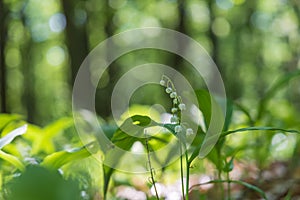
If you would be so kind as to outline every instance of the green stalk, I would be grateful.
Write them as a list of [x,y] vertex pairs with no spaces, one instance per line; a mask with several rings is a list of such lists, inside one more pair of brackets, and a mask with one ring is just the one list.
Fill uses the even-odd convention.
[[181,174],[180,172],[181,178],[181,182],[182,196],[184,199],[185,195],[184,188],[184,184],[183,169],[183,162],[182,149],[181,142],[180,145],[180,170]]
[[227,196],[228,200],[232,199],[231,198],[231,190],[230,183],[231,183],[230,179],[229,172],[226,173],[227,177],[227,188],[228,186],[227,191]]
[[[217,148],[218,160],[218,179],[221,180],[222,178],[221,173],[222,175],[222,169],[220,168],[222,165],[221,155],[220,148]],[[220,184],[219,185],[220,192],[222,197],[224,197],[224,187],[222,183]]]
[[148,138],[145,132],[146,138],[146,144],[147,154],[148,162],[150,170],[151,181],[153,185],[155,191],[156,199],[159,200],[159,196],[157,190],[155,182],[153,170],[155,169],[152,168],[150,156],[150,152],[148,142]]
[[190,169],[189,162],[187,149],[185,147],[185,157],[186,161],[185,159],[186,163],[186,200],[189,200],[189,191],[188,193],[189,189],[189,172],[190,174],[189,169]]

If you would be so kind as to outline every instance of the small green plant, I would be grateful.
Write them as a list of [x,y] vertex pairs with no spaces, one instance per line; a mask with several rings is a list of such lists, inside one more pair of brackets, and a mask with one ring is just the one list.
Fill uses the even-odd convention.
[[[2,170],[2,175],[7,175],[10,179],[3,179],[1,182],[6,189],[1,191],[1,195],[9,200],[24,199],[41,199],[39,195],[44,195],[44,199],[49,198],[51,199],[51,196],[45,194],[51,193],[51,187],[43,187],[44,193],[35,188],[33,184],[42,186],[43,183],[49,179],[44,179],[35,175],[36,179],[32,180],[28,180],[29,174],[40,172],[47,177],[51,177],[50,173],[59,174],[59,169],[62,173],[62,167],[71,162],[89,157],[96,147],[93,143],[78,148],[74,148],[70,150],[61,150],[55,151],[55,146],[53,140],[56,135],[71,125],[70,119],[62,119],[42,129],[36,126],[24,122],[20,116],[2,114],[0,117],[2,123],[0,128],[3,137],[0,140],[0,159],[6,161]],[[75,194],[71,189],[62,194],[56,194],[61,196],[54,199],[62,199],[60,200],[71,199],[76,199],[71,196]],[[70,182],[66,181],[59,175],[53,175],[57,177],[56,182],[52,184],[60,183],[62,187]],[[28,152],[18,152],[17,144],[12,143],[18,139],[17,143],[26,147],[25,150],[28,146]],[[77,193],[75,198],[80,200],[80,193]],[[15,175],[15,178],[11,177],[11,169]],[[76,187],[75,182],[74,182],[72,187]],[[27,189],[21,188],[27,185]],[[60,193],[58,187],[56,192]],[[21,177],[19,178],[19,173],[21,173]]]
[[[72,118],[63,118],[44,127],[40,127],[26,122],[18,115],[0,114],[0,143],[1,185],[1,199],[11,199],[15,200],[22,199],[41,199],[41,195],[47,194],[49,188],[43,187],[45,183],[38,178],[34,179],[28,178],[38,174],[50,180],[53,185],[64,185],[65,191],[55,197],[48,195],[49,199],[78,199],[83,200],[92,199],[92,196],[82,196],[81,193],[96,194],[94,198],[109,199],[113,197],[110,187],[114,184],[113,177],[117,167],[126,154],[114,151],[116,146],[128,153],[136,142],[142,143],[147,161],[146,167],[150,176],[150,186],[154,188],[154,195],[147,197],[151,199],[162,199],[159,193],[158,183],[160,178],[154,167],[154,162],[162,167],[162,175],[168,170],[167,165],[175,165],[179,167],[179,173],[181,184],[181,198],[188,200],[192,191],[203,185],[216,184],[216,193],[223,199],[234,199],[232,185],[239,185],[258,194],[264,199],[268,198],[265,192],[260,188],[259,177],[254,184],[239,180],[235,180],[230,176],[235,167],[235,160],[239,160],[239,154],[245,150],[253,150],[254,158],[260,167],[261,157],[268,157],[268,152],[264,154],[257,146],[256,140],[264,138],[266,149],[271,145],[272,132],[300,134],[299,130],[281,128],[264,119],[268,115],[266,111],[269,102],[276,93],[280,89],[293,78],[299,76],[299,71],[281,77],[266,94],[255,111],[251,112],[241,104],[228,100],[226,114],[222,113],[220,108],[217,112],[220,118],[212,119],[212,107],[225,100],[211,98],[211,94],[204,90],[196,90],[195,92],[200,110],[203,115],[204,126],[197,125],[197,130],[189,125],[181,116],[187,112],[183,99],[170,78],[164,75],[160,82],[172,103],[170,110],[171,117],[169,122],[158,122],[146,115],[134,115],[124,120],[120,127],[102,121],[101,125],[104,135],[111,142],[110,146],[103,142],[95,127],[90,130],[95,135],[90,143],[83,145],[79,138],[76,139]],[[76,165],[92,155],[103,158],[102,164],[96,163],[93,169],[90,164],[84,170],[90,170],[94,173],[100,171],[99,183],[96,184],[96,189],[91,186],[92,179],[96,179],[96,176],[89,179],[85,177],[79,181],[68,175],[68,170],[73,170],[72,164]],[[211,120],[220,120],[224,123],[217,142],[208,155],[201,159],[198,156],[204,143]],[[191,169],[198,167],[192,164],[197,163],[203,164],[203,160],[212,163],[217,171],[213,179],[202,183],[190,185]],[[251,143],[235,147],[230,142],[231,138],[243,133],[256,135]],[[159,159],[155,151],[162,146],[176,141],[166,154],[163,161]],[[246,119],[246,123],[236,124],[234,117],[235,112],[241,112]],[[162,127],[157,135],[148,134],[147,129],[153,127]],[[72,133],[70,137],[60,134],[68,131]],[[38,192],[32,191],[40,185],[42,189]],[[285,198],[291,198],[292,194],[290,191]],[[55,186],[55,191],[60,193],[59,188]],[[172,159],[179,155],[173,163]]]

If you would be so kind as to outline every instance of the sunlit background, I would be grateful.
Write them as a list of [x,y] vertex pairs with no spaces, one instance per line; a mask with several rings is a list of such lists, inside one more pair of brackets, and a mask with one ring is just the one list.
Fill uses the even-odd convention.
[[[113,35],[133,28],[146,27],[163,27],[179,31],[191,37],[202,45],[212,58],[220,70],[226,87],[227,97],[241,105],[252,115],[257,115],[257,108],[260,101],[276,81],[283,77],[288,78],[293,71],[300,70],[300,1],[296,0],[135,0],[46,0],[1,0],[0,5],[1,51],[0,91],[1,113],[17,113],[25,116],[28,122],[42,126],[66,116],[71,116],[72,86],[79,68],[87,54],[102,41]],[[188,77],[190,82],[196,84],[199,80],[193,79],[193,72],[188,69],[189,64],[178,56],[165,52],[147,49],[125,55],[114,62],[97,84],[96,106],[97,114],[107,121],[111,118],[110,97],[113,88],[119,77],[131,68],[140,64],[154,62],[165,64],[172,67]],[[280,159],[292,163],[300,151],[300,139],[295,135],[276,132],[263,137],[258,133],[251,136],[247,135],[231,136],[228,142],[229,148],[246,149],[238,157],[248,160],[254,159],[263,165]],[[294,79],[287,84],[281,87],[264,108],[264,114],[257,117],[256,125],[275,126],[293,129],[300,129],[300,79]],[[232,128],[244,127],[247,123],[247,116],[241,112],[233,112]],[[151,93],[151,98],[161,102],[169,100],[154,88],[148,87],[143,94]],[[135,95],[136,102],[142,102],[150,106],[157,103],[142,95]],[[198,171],[205,171],[205,167],[197,162]],[[118,181],[123,182],[123,175],[118,175]],[[132,185],[137,186],[141,180],[137,179]],[[257,148],[261,148],[261,153],[252,152]],[[201,176],[204,180],[209,180],[209,176]],[[237,168],[245,168],[240,164]]]
[[[212,57],[222,73],[226,86],[228,96],[232,99],[243,101],[251,108],[277,77],[282,74],[299,68],[299,2],[295,1],[278,0],[254,1],[235,0],[197,1],[172,0],[150,1],[116,0],[98,1],[94,0],[80,1],[58,1],[54,0],[44,1],[33,0],[25,1],[7,1],[3,0],[1,10],[1,28],[2,32],[1,45],[5,62],[1,69],[6,72],[0,83],[6,86],[1,92],[2,110],[14,113],[21,113],[27,116],[29,121],[41,124],[48,122],[70,113],[71,90],[76,73],[82,61],[93,48],[106,38],[117,33],[133,28],[142,27],[161,27],[170,28],[185,33],[200,43]],[[103,80],[99,82],[99,89],[113,87],[115,80],[126,69],[144,61],[155,61],[167,64],[179,70],[185,71],[184,62],[172,55],[153,52],[146,52],[138,55],[140,61],[128,57],[122,62],[116,62],[112,70],[105,74]],[[299,107],[299,90],[296,83],[290,85],[287,91],[283,95],[293,104],[283,102],[291,106]],[[105,117],[109,116],[109,110],[98,110],[99,114]],[[109,103],[104,99],[98,98],[98,102]]]

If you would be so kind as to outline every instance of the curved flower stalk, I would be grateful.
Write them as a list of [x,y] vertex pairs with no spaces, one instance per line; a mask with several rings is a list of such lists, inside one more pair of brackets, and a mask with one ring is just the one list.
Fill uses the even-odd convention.
[[[176,134],[179,139],[180,145],[180,166],[181,176],[182,196],[187,200],[188,200],[189,182],[189,161],[186,143],[186,137],[188,137],[194,134],[194,133],[193,129],[189,128],[187,128],[184,124],[181,119],[182,113],[186,110],[186,106],[183,101],[181,97],[182,96],[179,96],[173,83],[170,78],[165,75],[163,75],[161,80],[160,81],[160,85],[164,87],[165,87],[165,91],[170,97],[172,101],[172,105],[171,112],[172,115],[171,120],[171,124],[177,125],[173,128]],[[186,185],[185,183],[186,188],[184,188],[183,165],[183,153],[185,157],[186,171]]]

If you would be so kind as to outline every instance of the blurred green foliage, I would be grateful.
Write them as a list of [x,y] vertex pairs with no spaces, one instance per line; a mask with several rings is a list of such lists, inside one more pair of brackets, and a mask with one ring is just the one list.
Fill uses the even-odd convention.
[[[228,96],[245,104],[248,108],[252,108],[263,95],[273,81],[281,75],[299,69],[299,25],[300,7],[298,1],[273,0],[259,1],[229,0],[200,0],[159,0],[154,3],[150,0],[141,1],[135,0],[105,0],[67,1],[52,0],[47,2],[34,0],[10,1],[3,0],[1,4],[1,40],[3,57],[1,79],[1,84],[6,86],[1,93],[1,110],[15,113],[21,113],[27,117],[29,121],[44,125],[51,121],[70,114],[71,91],[76,73],[85,56],[98,44],[111,35],[133,28],[154,26],[170,28],[180,31],[192,37],[204,47],[212,57],[219,68],[225,83]],[[142,63],[159,62],[173,67],[185,75],[192,84],[199,84],[199,80],[193,78],[193,71],[188,68],[189,64],[176,56],[168,53],[154,50],[141,50],[121,57],[112,64],[111,69],[105,72],[98,84],[96,109],[100,116],[107,118],[110,114],[110,101],[109,96],[115,83],[121,75],[132,67]],[[292,108],[299,109],[298,100],[300,93],[297,87],[300,81],[294,81],[277,96],[282,97],[291,103]],[[153,100],[146,100],[140,96],[134,101],[153,105]],[[159,93],[155,93],[155,98],[162,101],[166,100]],[[149,92],[154,91],[149,88]]]
[[48,200],[79,200],[81,195],[78,182],[70,180],[64,180],[61,175],[57,172],[48,170],[37,166],[29,166],[25,173],[24,173],[18,177],[14,178],[7,186],[6,190],[8,191],[5,199],[10,200],[39,200],[43,199]]

